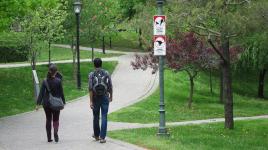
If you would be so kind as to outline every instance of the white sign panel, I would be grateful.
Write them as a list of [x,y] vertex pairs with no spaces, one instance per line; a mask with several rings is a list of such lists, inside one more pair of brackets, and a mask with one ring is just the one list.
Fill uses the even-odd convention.
[[154,16],[154,35],[165,35],[166,31],[166,16],[160,15],[156,16]]
[[157,56],[165,56],[166,54],[166,36],[154,36],[154,55]]

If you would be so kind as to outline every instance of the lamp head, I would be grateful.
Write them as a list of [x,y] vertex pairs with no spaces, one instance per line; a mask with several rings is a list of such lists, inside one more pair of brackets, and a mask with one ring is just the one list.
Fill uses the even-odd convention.
[[160,5],[164,3],[164,0],[156,0],[156,2],[159,6]]
[[74,9],[75,14],[80,14],[81,10],[82,3],[79,1],[77,1],[73,3]]

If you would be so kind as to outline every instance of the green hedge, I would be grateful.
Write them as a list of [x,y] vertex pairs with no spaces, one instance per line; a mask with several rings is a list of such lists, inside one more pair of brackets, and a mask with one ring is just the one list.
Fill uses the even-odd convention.
[[1,63],[5,62],[19,62],[28,60],[28,54],[29,46],[26,41],[25,35],[22,33],[8,32],[10,33],[4,32],[2,33],[0,33],[0,61]]

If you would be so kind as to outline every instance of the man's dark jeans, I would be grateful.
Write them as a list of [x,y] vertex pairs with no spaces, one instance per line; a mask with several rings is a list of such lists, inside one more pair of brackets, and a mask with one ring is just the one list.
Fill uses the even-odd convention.
[[[100,135],[100,138],[105,139],[107,131],[107,117],[109,105],[109,101],[107,96],[98,96],[93,98],[93,117],[94,117],[93,121],[93,125],[94,133],[95,137],[99,137]],[[100,127],[99,123],[100,113],[100,109],[101,111],[101,130]]]

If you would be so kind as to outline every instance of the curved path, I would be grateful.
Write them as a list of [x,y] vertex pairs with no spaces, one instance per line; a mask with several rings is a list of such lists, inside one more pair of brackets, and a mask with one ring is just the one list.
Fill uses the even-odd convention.
[[[107,148],[110,150],[120,150],[143,149],[139,147],[119,141],[108,138],[107,143],[105,144],[101,144],[93,140],[91,136],[93,132],[92,127],[93,126],[92,119],[92,113],[89,107],[89,100],[88,96],[85,96],[67,104],[65,108],[61,113],[60,118],[60,130],[59,128],[60,143],[46,143],[45,120],[45,115],[42,109],[35,111],[17,115],[0,119],[0,149],[13,150],[31,150],[36,149],[41,150],[49,149],[70,150],[91,149],[106,150]],[[127,106],[136,102],[147,96],[157,88],[158,83],[158,79],[157,75],[152,75],[150,70],[145,71],[137,70],[134,71],[130,65],[130,63],[134,58],[134,54],[132,53],[118,57],[118,64],[112,76],[114,88],[114,101],[110,105],[109,113]],[[108,122],[108,130],[114,130],[115,126],[109,126]]]

